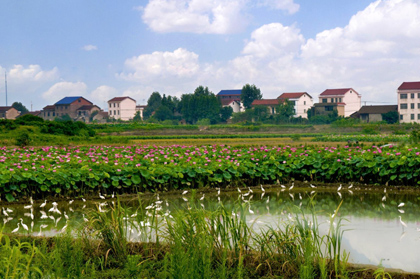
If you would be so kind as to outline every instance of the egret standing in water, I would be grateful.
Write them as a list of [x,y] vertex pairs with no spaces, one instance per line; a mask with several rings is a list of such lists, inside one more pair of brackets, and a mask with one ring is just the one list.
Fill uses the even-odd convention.
[[407,229],[407,227],[406,223],[401,220],[401,216],[399,216],[399,220],[402,226],[404,232],[404,227],[406,227]]
[[18,232],[20,224],[21,223],[17,223],[18,227],[17,225],[17,228],[16,228],[11,232],[14,233]]
[[23,228],[27,231],[29,230],[27,225],[23,223],[23,219],[22,218],[18,219],[21,221],[21,224]]

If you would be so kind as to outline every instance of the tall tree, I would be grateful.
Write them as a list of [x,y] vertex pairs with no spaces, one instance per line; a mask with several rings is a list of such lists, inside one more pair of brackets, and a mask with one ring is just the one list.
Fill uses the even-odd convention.
[[262,95],[260,89],[253,85],[251,85],[247,84],[243,86],[241,93],[241,100],[244,105],[245,108],[248,109],[250,108],[253,101],[256,100],[262,99]]
[[147,104],[147,105],[144,111],[144,118],[146,119],[150,118],[150,117],[157,108],[161,106],[162,101],[162,97],[159,92],[153,92],[149,98]]
[[221,105],[217,97],[206,87],[200,86],[195,89],[194,94],[183,94],[180,101],[179,105],[180,111],[184,119],[189,123],[195,123],[201,119],[210,119],[212,124],[216,123],[220,121],[220,113]]
[[21,114],[25,113],[29,111],[21,102],[14,102],[12,105],[12,107],[21,112]]

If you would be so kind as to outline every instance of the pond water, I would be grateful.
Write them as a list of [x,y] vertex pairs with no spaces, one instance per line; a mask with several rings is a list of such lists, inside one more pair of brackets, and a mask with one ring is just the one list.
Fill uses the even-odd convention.
[[[256,231],[268,225],[275,226],[290,217],[294,218],[303,212],[311,214],[307,205],[310,198],[313,202],[313,209],[320,224],[321,233],[326,233],[329,227],[328,221],[342,200],[343,202],[336,216],[343,219],[343,248],[350,253],[350,262],[355,263],[377,265],[381,263],[385,267],[400,269],[410,272],[420,272],[420,204],[420,191],[398,191],[391,188],[377,190],[370,188],[353,188],[348,190],[347,186],[339,191],[335,188],[295,188],[291,190],[283,188],[266,188],[264,193],[259,187],[252,188],[252,193],[246,188],[241,188],[241,193],[236,189],[229,191],[222,189],[219,196],[215,191],[202,193],[198,190],[195,197],[197,205],[210,210],[217,207],[218,203],[223,203],[226,208],[234,208],[234,204],[246,202],[246,214],[247,221]],[[48,201],[45,207],[40,208],[40,203],[35,203],[31,209],[28,205],[14,205],[2,206],[0,214],[4,224],[4,232],[11,232],[19,227],[17,233],[29,233],[33,235],[39,235],[52,236],[61,231],[65,225],[72,227],[83,225],[85,210],[96,208],[101,203],[101,210],[106,210],[116,199],[109,198],[105,200],[64,202],[58,202],[57,208],[59,212],[54,213],[52,203]],[[162,214],[167,214],[176,209],[187,209],[190,205],[190,193],[183,195],[170,195],[161,193],[159,197],[155,196],[144,197],[140,196],[141,204],[139,207],[139,198],[125,199],[120,202],[128,209],[127,217],[131,217],[139,208],[143,209],[152,204],[158,199]],[[135,241],[146,241],[144,237],[130,234],[129,239]],[[28,231],[24,229],[22,223],[28,226]]]

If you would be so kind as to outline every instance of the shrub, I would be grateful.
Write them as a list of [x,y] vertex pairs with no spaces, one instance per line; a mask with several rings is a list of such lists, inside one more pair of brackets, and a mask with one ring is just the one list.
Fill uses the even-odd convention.
[[29,145],[29,144],[31,141],[30,135],[28,130],[23,130],[19,132],[15,140],[17,146],[23,147]]

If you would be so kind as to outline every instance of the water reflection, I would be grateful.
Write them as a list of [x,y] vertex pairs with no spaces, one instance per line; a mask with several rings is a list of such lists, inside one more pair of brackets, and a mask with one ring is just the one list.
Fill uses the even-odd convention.
[[[420,248],[420,197],[418,192],[404,193],[389,190],[385,192],[366,189],[342,189],[339,193],[335,190],[308,189],[268,188],[263,189],[259,187],[254,189],[245,188],[229,191],[222,189],[219,196],[217,192],[205,193],[197,192],[194,199],[191,198],[191,190],[188,194],[172,196],[161,194],[161,196],[133,198],[120,201],[127,210],[128,238],[133,241],[153,241],[154,237],[148,220],[141,220],[137,218],[137,211],[157,210],[162,215],[169,216],[173,210],[187,210],[194,205],[212,211],[222,204],[234,214],[235,204],[240,203],[245,205],[247,222],[257,231],[268,226],[274,226],[301,213],[310,214],[311,210],[308,206],[310,200],[319,223],[321,232],[326,233],[329,227],[327,221],[343,199],[343,203],[337,215],[345,219],[344,226],[345,232],[343,238],[344,249],[350,253],[350,262],[377,265],[382,262],[385,267],[397,268],[413,272],[420,272],[420,256],[418,252]],[[5,226],[4,231],[9,232],[18,228],[18,233],[28,233],[34,235],[52,236],[62,231],[64,226],[74,227],[83,226],[86,220],[85,213],[87,209],[97,209],[105,211],[117,200],[110,198],[106,200],[90,201],[59,202],[55,207],[49,201],[44,207],[40,207],[41,203],[35,204],[31,207],[27,205],[21,205],[2,207],[1,214]],[[400,215],[407,227],[403,226],[399,219]],[[28,226],[28,232],[23,228],[22,223]]]

